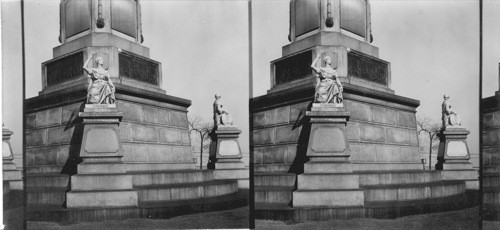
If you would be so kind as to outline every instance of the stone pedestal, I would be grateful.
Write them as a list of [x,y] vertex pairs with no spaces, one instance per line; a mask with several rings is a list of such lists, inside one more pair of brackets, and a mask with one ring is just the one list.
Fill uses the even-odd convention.
[[210,134],[212,141],[210,145],[209,162],[207,166],[208,169],[215,169],[214,174],[216,179],[237,179],[238,181],[239,188],[249,188],[249,175],[248,170],[242,161],[242,154],[238,139],[241,132],[242,131],[233,126],[219,126]]
[[470,132],[463,127],[448,126],[439,133],[440,142],[438,152],[438,163],[434,166],[438,170],[442,170],[442,178],[445,180],[464,180],[466,183],[466,189],[479,190],[479,176],[477,171],[473,169],[472,163],[469,162],[470,156],[466,139]]
[[126,169],[121,160],[123,156],[123,151],[118,131],[118,126],[122,117],[122,113],[116,111],[116,105],[86,105],[86,109],[78,115],[83,119],[84,128],[80,156],[83,161],[78,167],[78,174],[71,176],[71,191],[67,193],[67,207],[72,208],[95,207],[134,207],[138,205],[138,199],[137,192],[132,189],[132,175],[126,175]]
[[[10,143],[10,136],[14,133],[7,128],[3,128],[2,131],[3,136],[2,137],[2,153],[3,161],[2,165],[3,175],[3,181],[8,184],[7,189],[10,190],[23,190],[23,186],[22,171],[18,170],[16,164],[12,162],[14,159]],[[5,189],[4,192],[5,194]]]
[[310,119],[311,127],[307,150],[307,156],[311,160],[304,165],[304,174],[298,175],[297,190],[293,192],[293,207],[300,207],[323,206],[332,207],[359,206],[363,206],[364,202],[364,194],[359,188],[359,175],[352,174],[352,165],[349,161],[350,153],[349,145],[346,134],[346,125],[349,119],[350,114],[343,108],[330,107],[329,104],[313,104],[311,111],[307,111],[306,116]]

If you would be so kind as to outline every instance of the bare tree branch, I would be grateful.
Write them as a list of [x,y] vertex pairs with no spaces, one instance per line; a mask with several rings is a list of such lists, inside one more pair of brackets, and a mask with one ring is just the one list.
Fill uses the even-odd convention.
[[438,135],[441,129],[441,124],[438,122],[433,121],[431,118],[427,117],[419,117],[421,116],[417,117],[417,129],[418,135],[422,134],[426,134],[427,137],[428,135],[429,141],[429,170],[431,169],[432,161],[432,151],[437,149],[438,147]]
[[204,119],[199,116],[195,116],[195,117],[188,116],[188,120],[189,132],[192,133],[196,133],[200,138],[200,168],[203,168],[203,161],[202,157],[203,155],[203,149],[207,147],[208,147],[209,143],[207,145],[206,141],[210,139],[209,135],[212,131],[213,127],[213,122],[204,120]]

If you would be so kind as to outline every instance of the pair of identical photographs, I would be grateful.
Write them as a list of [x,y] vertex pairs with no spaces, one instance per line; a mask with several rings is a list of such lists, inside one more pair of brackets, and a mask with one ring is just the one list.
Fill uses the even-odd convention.
[[[432,221],[418,214],[432,213],[446,220],[438,224],[466,228],[480,228],[481,218],[492,221],[495,208],[495,167],[481,166],[480,160],[494,166],[497,141],[495,125],[496,101],[491,97],[498,89],[498,46],[495,42],[500,33],[494,21],[500,6],[492,1],[431,2],[407,1],[127,1],[68,1],[46,1],[2,2],[3,123],[12,151],[9,161],[24,173],[22,191],[13,184],[4,201],[4,224],[7,228],[50,229],[89,226],[96,229],[117,226],[121,228],[301,228],[311,226],[322,228],[362,228],[365,222],[398,228],[421,228]],[[308,154],[307,147],[314,127],[306,115],[315,94],[316,79],[309,67],[317,56],[330,56],[342,83],[345,108],[350,114],[343,133],[349,145],[351,170],[340,174],[359,175],[358,185],[339,185],[353,178],[330,179],[336,165],[332,163],[322,176],[307,162],[312,159],[325,160]],[[116,108],[124,114],[118,128],[126,176],[108,176],[123,173],[120,168],[89,166],[98,177],[79,168],[85,127],[79,113],[85,111],[87,79],[80,67],[88,57],[102,57],[116,87]],[[461,116],[461,124],[470,134],[466,135],[467,164],[454,173],[488,168],[488,182],[474,178],[459,178],[450,183],[436,167],[440,142],[438,131],[442,123],[443,94],[450,95],[451,109]],[[231,116],[233,125],[228,128],[231,137],[213,134],[215,104],[223,104],[223,109]],[[209,158],[212,143],[223,140],[235,141],[240,145],[229,144],[227,148],[241,152],[236,156],[220,154]],[[385,176],[401,179],[379,184],[373,182]],[[415,215],[413,222],[401,222],[397,217]],[[382,71],[381,79],[370,78],[373,71]],[[105,37],[87,38],[98,32],[112,35]],[[341,34],[337,37],[318,37],[320,33]],[[109,141],[95,140],[97,145],[108,146]],[[340,202],[342,205],[325,205],[321,202]],[[214,103],[216,93],[221,96],[221,103]],[[341,196],[346,202],[328,199]],[[483,227],[496,226],[488,220]],[[390,219],[381,223],[371,218]],[[403,175],[400,171],[411,171],[415,174]],[[482,212],[481,197],[487,209]],[[327,220],[354,219],[338,222]],[[369,174],[380,175],[372,179]]]

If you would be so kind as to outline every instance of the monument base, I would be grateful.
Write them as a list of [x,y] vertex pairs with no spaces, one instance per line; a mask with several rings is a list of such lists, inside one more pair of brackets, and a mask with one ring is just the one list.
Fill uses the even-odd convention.
[[22,171],[18,170],[16,165],[12,162],[12,159],[5,159],[4,157],[2,166],[3,174],[3,181],[8,183],[8,189],[11,190],[23,190],[23,182]]
[[138,207],[138,196],[137,191],[133,190],[132,176],[126,174],[126,167],[122,162],[123,152],[120,138],[118,132],[118,125],[122,117],[122,113],[116,111],[116,105],[90,105],[86,104],[84,111],[78,115],[83,119],[84,128],[80,156],[84,161],[78,165],[78,174],[71,176],[71,191],[66,194],[67,201],[66,204],[68,208],[117,207]]

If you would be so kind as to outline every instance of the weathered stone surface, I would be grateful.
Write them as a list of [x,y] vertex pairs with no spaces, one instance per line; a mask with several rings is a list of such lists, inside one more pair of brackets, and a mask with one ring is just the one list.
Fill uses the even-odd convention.
[[360,134],[361,140],[366,141],[385,142],[386,140],[386,136],[384,127],[375,126],[371,125],[363,125],[359,124],[360,130]]
[[143,114],[142,107],[139,105],[131,103],[117,101],[116,104],[117,104],[117,108],[122,112],[123,112],[123,120],[140,121],[142,121]]
[[266,126],[273,125],[277,124],[277,119],[278,115],[277,113],[277,109],[273,109],[271,110],[267,110],[265,113],[265,119],[264,117],[265,124]]
[[311,102],[302,102],[304,103],[295,104],[290,106],[290,123],[294,123],[298,120],[296,119],[300,119],[304,116],[308,106]]
[[386,109],[386,115],[385,113],[386,118],[385,118],[387,123],[389,124],[393,124],[394,125],[398,124],[398,118],[397,111],[392,109]]
[[275,128],[264,128],[266,129],[255,130],[253,133],[254,137],[253,135],[254,144],[257,145],[271,144],[274,143],[274,138]]
[[135,144],[127,144],[123,144],[124,155],[122,159],[123,162],[147,162],[148,160],[148,147],[147,145]]
[[73,135],[74,129],[74,127],[72,127],[66,128],[64,125],[63,127],[59,127],[47,129],[47,144],[52,144],[69,143],[71,140]]
[[347,136],[348,140],[360,140],[360,133],[358,123],[350,122],[348,122],[347,125],[346,130],[347,128]]
[[37,153],[38,148],[33,148],[35,149],[27,149],[25,150],[26,154],[26,166],[33,166],[35,163],[36,151]]
[[263,156],[264,152],[263,149],[265,148],[260,147],[262,148],[254,148],[254,163],[257,164],[262,164],[263,162]]
[[55,147],[51,147],[39,148],[35,155],[35,165],[53,165],[57,163],[57,154],[58,148],[56,145]]
[[256,127],[260,127],[265,126],[265,111],[261,112],[259,112],[252,115],[253,121],[253,126]]
[[402,129],[387,128],[388,141],[389,143],[404,144],[411,144],[410,139],[410,137],[408,133],[408,130]]
[[293,128],[293,125],[286,125],[288,126],[284,126],[276,127],[276,143],[282,143],[293,142],[297,142],[299,138],[301,131],[301,129],[302,127]]
[[285,163],[293,163],[294,159],[295,160],[297,149],[297,145],[295,144],[293,145],[287,145],[287,149],[285,159]]
[[56,108],[55,108],[38,112],[37,118],[36,121],[36,126],[39,127],[43,127],[51,125],[60,124],[62,116],[62,110],[60,107]]
[[42,130],[38,130],[26,133],[26,146],[30,147],[31,146],[41,146],[46,144],[47,142],[47,134],[46,129],[40,129]]
[[174,126],[183,127],[187,127],[188,125],[187,118],[187,114],[182,112],[172,111],[170,111],[170,124]]
[[82,103],[77,103],[75,104],[67,105],[62,107],[62,123],[70,123],[74,121],[77,118],[80,111],[80,107],[84,104]]
[[158,109],[158,123],[163,124],[169,124],[170,119],[169,116],[170,118],[168,111],[165,109]]
[[173,147],[172,149],[173,155],[173,159],[175,162],[182,163],[189,163],[193,162],[191,150],[191,147],[189,146],[185,146],[187,147]]
[[30,113],[32,114],[27,114],[25,115],[26,129],[31,129],[36,128],[36,121],[37,113]]
[[375,162],[377,158],[376,157],[376,146],[371,144],[357,144],[351,143],[350,146],[351,151],[351,155],[350,160],[352,161],[371,162]]
[[500,130],[496,129],[491,129],[493,130],[487,130],[483,131],[483,145],[486,146],[493,146],[500,145]]
[[147,106],[143,106],[144,120],[145,122],[158,123],[158,113],[156,108],[151,107]]
[[399,151],[399,147],[397,146],[383,145],[377,145],[376,148],[377,158],[377,162],[401,162],[401,155]]
[[289,123],[290,111],[290,107],[288,106],[284,106],[286,107],[281,107],[276,109],[276,116],[277,114],[276,123],[278,124]]
[[139,141],[156,142],[158,141],[158,133],[156,128],[152,126],[148,126],[136,124],[131,125],[133,136],[133,140]]
[[119,126],[119,131],[120,139],[124,141],[132,141],[132,131],[131,124],[126,122],[121,122]]
[[181,143],[184,144],[190,145],[190,141],[189,132],[188,130],[179,130],[179,131],[181,135],[181,141],[182,139]]
[[372,106],[372,110],[373,120],[374,122],[387,123],[387,119],[386,115],[385,108],[374,106]]
[[67,161],[69,156],[70,146],[71,145],[60,145],[62,146],[58,146],[57,151],[57,163],[60,164],[64,165]]
[[402,126],[409,127],[416,127],[416,125],[415,114],[413,113],[401,111],[399,111],[398,114],[399,121],[398,124]]
[[163,145],[148,145],[148,156],[149,162],[167,162],[172,160],[169,157],[171,156],[172,148],[171,146]]
[[418,146],[419,142],[417,132],[416,130],[408,130],[410,141],[411,145],[416,146]]
[[278,163],[284,163],[285,156],[287,151],[287,146],[276,146],[272,147],[265,147],[263,150],[263,163],[265,164]]
[[346,100],[345,103],[346,110],[350,112],[350,119],[352,120],[371,121],[372,116],[371,109],[369,105],[352,101]]
[[160,142],[163,143],[174,143],[181,144],[182,142],[182,138],[181,133],[178,129],[166,128],[159,128]]

